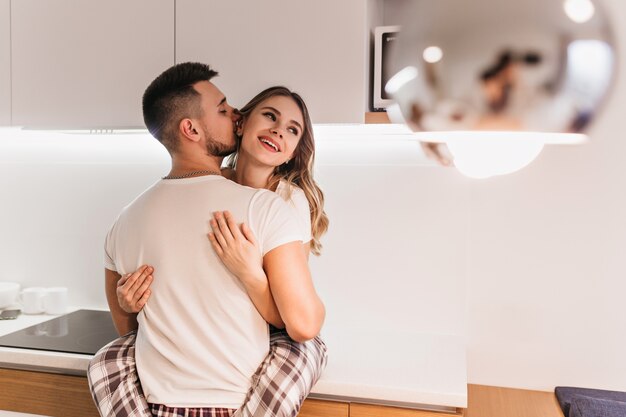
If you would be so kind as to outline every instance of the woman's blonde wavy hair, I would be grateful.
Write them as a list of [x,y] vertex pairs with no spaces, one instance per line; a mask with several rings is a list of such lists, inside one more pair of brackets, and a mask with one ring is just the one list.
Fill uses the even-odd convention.
[[[258,94],[239,110],[244,121],[259,104],[269,98],[276,96],[291,97],[302,112],[304,125],[302,134],[291,159],[287,162],[275,168],[273,173],[268,180],[266,188],[274,190],[279,181],[283,180],[302,189],[308,201],[310,207],[311,225],[312,231],[311,252],[316,255],[320,255],[322,246],[319,239],[328,229],[329,221],[324,209],[324,197],[323,193],[313,178],[313,171],[315,151],[315,146],[311,121],[306,105],[300,95],[282,86],[275,86],[266,89]],[[226,161],[226,166],[235,170],[237,161],[237,153],[241,144],[240,136],[237,143],[237,152],[229,156]]]

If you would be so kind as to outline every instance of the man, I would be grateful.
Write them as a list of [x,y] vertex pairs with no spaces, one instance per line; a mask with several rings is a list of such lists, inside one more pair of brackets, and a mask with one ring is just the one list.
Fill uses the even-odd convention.
[[[269,344],[267,324],[258,313],[242,285],[231,275],[211,248],[207,235],[211,213],[228,210],[234,218],[245,219],[255,234],[262,250],[264,268],[268,277],[267,286],[258,289],[260,296],[270,297],[269,282],[275,290],[276,305],[286,306],[280,313],[290,325],[286,330],[294,340],[309,340],[319,332],[324,318],[324,307],[318,298],[309,303],[301,303],[288,299],[287,294],[294,293],[299,285],[311,279],[301,241],[299,227],[283,200],[272,192],[240,186],[220,176],[221,158],[233,152],[235,145],[234,123],[238,117],[218,88],[209,81],[218,74],[202,64],[186,63],[171,67],[154,80],[144,94],[144,119],[150,133],[166,147],[172,158],[172,168],[168,175],[147,190],[125,208],[107,236],[105,270],[107,297],[116,328],[123,334],[138,327],[136,346],[137,369],[145,395],[155,414],[162,416],[176,415],[182,409],[202,409],[202,415],[229,415],[244,402],[253,375],[267,354]],[[150,301],[138,316],[124,312],[117,303],[116,288],[121,275],[136,270],[142,263],[154,266],[155,274]]]

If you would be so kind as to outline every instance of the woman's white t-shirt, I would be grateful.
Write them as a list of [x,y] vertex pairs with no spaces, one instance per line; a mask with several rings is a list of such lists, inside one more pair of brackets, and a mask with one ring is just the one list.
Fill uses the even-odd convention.
[[308,243],[312,238],[311,228],[310,205],[302,189],[286,181],[282,180],[281,179],[275,192],[288,203],[288,205],[293,211],[301,230],[303,243]]

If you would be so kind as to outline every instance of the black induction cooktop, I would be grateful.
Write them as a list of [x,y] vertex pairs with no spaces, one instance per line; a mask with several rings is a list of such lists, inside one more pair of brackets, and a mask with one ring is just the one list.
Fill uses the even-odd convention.
[[0,346],[5,347],[41,350],[85,354],[94,354],[102,347],[118,337],[109,311],[79,310],[27,328],[0,337]]

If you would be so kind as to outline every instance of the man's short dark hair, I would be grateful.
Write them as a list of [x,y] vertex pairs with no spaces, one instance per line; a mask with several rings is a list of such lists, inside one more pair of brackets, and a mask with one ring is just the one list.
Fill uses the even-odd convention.
[[192,87],[196,83],[202,81],[209,81],[218,74],[207,65],[200,63],[187,62],[174,65],[166,70],[153,80],[144,93],[142,101],[143,114],[145,124],[150,133],[157,139],[171,152],[175,151],[178,146],[177,132],[180,121],[186,117],[197,118],[202,116],[202,110],[200,102],[200,94]]

